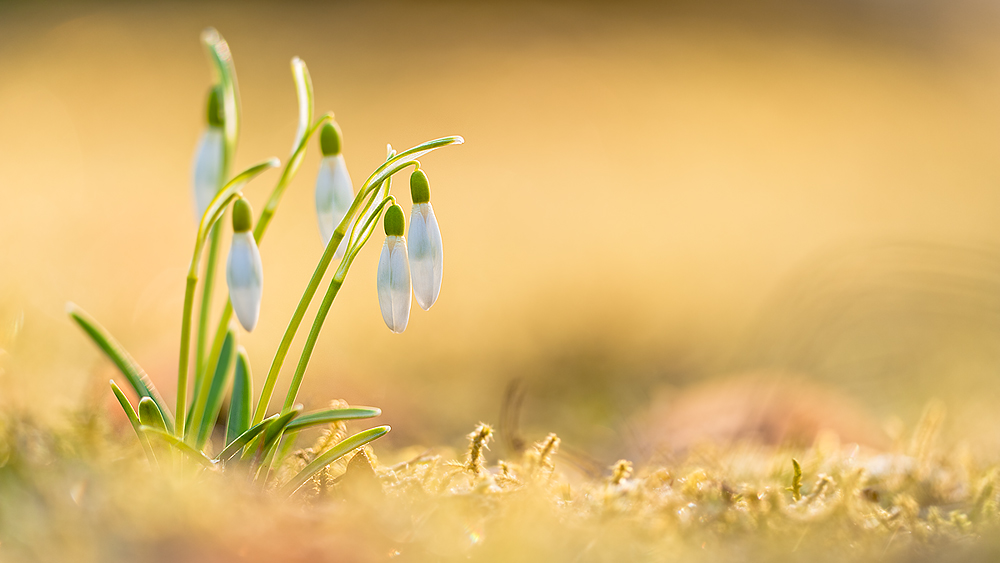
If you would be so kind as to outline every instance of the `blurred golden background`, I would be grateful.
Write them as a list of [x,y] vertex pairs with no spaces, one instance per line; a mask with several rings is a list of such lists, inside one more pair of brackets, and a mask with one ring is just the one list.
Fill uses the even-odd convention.
[[[949,428],[983,445],[1000,442],[1000,247],[1000,11],[984,2],[786,1],[750,3],[478,3],[446,2],[78,4],[0,3],[0,336],[4,350],[0,393],[18,408],[53,415],[84,405],[109,404],[112,367],[64,316],[64,303],[72,299],[102,321],[137,358],[169,398],[173,393],[184,276],[192,245],[190,165],[212,76],[198,37],[204,26],[216,26],[233,47],[245,117],[236,169],[270,156],[287,157],[296,125],[296,103],[288,60],[302,56],[313,74],[318,112],[334,110],[345,134],[345,154],[356,186],[383,160],[386,142],[400,149],[443,135],[463,135],[468,143],[424,158],[445,243],[446,263],[442,297],[428,314],[415,308],[405,334],[391,335],[381,320],[374,290],[379,235],[359,257],[333,309],[306,377],[302,398],[309,408],[334,398],[383,407],[391,444],[459,443],[476,421],[500,422],[506,388],[524,395],[518,418],[528,440],[557,431],[568,445],[603,460],[681,446],[693,430],[746,433],[742,408],[767,440],[787,437],[782,425],[800,415],[865,438],[915,421],[927,401],[938,399],[949,409]],[[244,337],[258,385],[321,250],[311,198],[320,150],[312,147],[262,246],[266,280],[260,325]],[[258,209],[278,176],[271,172],[245,190]],[[777,402],[777,423],[754,409]]]

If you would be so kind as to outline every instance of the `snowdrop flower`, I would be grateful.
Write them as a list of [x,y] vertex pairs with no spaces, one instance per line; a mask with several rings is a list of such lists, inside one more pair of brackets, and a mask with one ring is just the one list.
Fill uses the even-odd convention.
[[411,174],[410,180],[411,196],[413,204],[408,232],[408,254],[411,271],[413,292],[419,307],[428,311],[438,298],[442,281],[443,251],[440,231],[430,202],[429,183],[425,173],[418,169]]
[[401,207],[393,205],[385,212],[384,225],[386,236],[382,249],[377,271],[377,287],[379,304],[385,324],[395,333],[402,333],[407,325],[410,309],[410,297],[411,291],[410,274],[407,257],[406,240],[404,236],[404,215]]
[[221,187],[224,181],[225,139],[223,127],[222,96],[221,88],[217,86],[210,91],[207,107],[207,126],[200,139],[195,153],[192,170],[192,179],[195,219],[196,223],[200,221],[209,204]]
[[[315,193],[316,208],[320,232],[324,246],[328,245],[336,228],[347,213],[355,197],[352,184],[341,149],[342,139],[341,131],[336,123],[327,122],[323,127],[320,134],[320,143],[323,156],[316,182]],[[336,259],[342,257],[347,247],[347,236],[340,243],[335,255]]]
[[255,239],[251,231],[252,223],[252,209],[249,203],[241,197],[234,202],[232,215],[234,232],[227,264],[227,281],[231,303],[234,311],[240,323],[248,332],[254,329],[258,321],[262,291],[262,263]]

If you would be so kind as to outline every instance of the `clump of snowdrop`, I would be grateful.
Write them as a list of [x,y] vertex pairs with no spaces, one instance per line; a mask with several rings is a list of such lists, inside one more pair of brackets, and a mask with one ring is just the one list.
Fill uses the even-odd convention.
[[425,173],[418,169],[410,175],[411,198],[413,203],[408,234],[408,254],[412,279],[413,292],[419,307],[428,311],[436,301],[440,292],[443,266],[443,251],[440,230],[430,202],[429,182]]
[[234,202],[232,215],[233,235],[227,263],[227,282],[233,309],[241,325],[248,332],[253,330],[256,326],[259,316],[262,293],[263,271],[259,250],[252,232],[252,209],[248,201],[241,197]]
[[[240,134],[241,106],[232,53],[227,42],[212,28],[201,35],[218,79],[210,93],[207,106],[207,125],[196,151],[193,168],[193,192],[197,224],[195,243],[187,273],[181,321],[175,408],[171,410],[149,377],[109,333],[76,305],[69,307],[69,314],[119,368],[134,393],[141,398],[137,408],[113,380],[110,387],[154,466],[160,464],[150,443],[155,439],[206,468],[224,470],[229,463],[262,488],[289,495],[323,472],[329,464],[387,433],[389,426],[376,426],[347,437],[318,455],[292,477],[277,472],[302,429],[378,416],[382,411],[374,407],[336,407],[303,414],[296,398],[325,321],[354,261],[383,218],[386,238],[377,272],[379,300],[385,322],[394,333],[405,330],[410,312],[411,282],[403,212],[390,192],[392,176],[408,168],[421,169],[418,159],[442,147],[465,142],[458,136],[436,138],[398,153],[390,148],[385,161],[366,178],[356,194],[342,154],[342,135],[330,112],[315,118],[312,80],[302,59],[292,58],[291,67],[299,102],[299,124],[291,152],[257,219],[242,192],[253,179],[282,164],[272,157],[233,175],[230,170]],[[264,272],[258,246],[304,159],[306,149],[317,136],[323,156],[315,186],[316,212],[325,247],[290,319],[266,375],[254,408],[251,360],[239,342],[240,333],[231,321],[234,314],[245,331],[253,331],[259,320]],[[411,234],[421,247],[412,257],[417,264],[418,302],[427,309],[438,296],[441,266],[440,237],[430,206],[426,176],[421,172],[413,177],[414,213]],[[267,416],[277,381],[292,344],[335,257],[340,259],[311,324],[280,411]],[[223,218],[231,208],[233,233],[226,268],[229,298],[213,331],[210,325],[212,290],[223,232]],[[214,440],[212,430],[227,397],[232,414],[221,446],[212,457],[207,452]],[[202,295],[195,325],[195,295],[200,288]]]
[[386,236],[382,249],[377,271],[377,284],[378,298],[383,318],[389,329],[396,333],[402,333],[407,326],[410,310],[411,281],[408,260],[406,240],[404,236],[404,215],[401,207],[394,204],[384,214],[384,228]]
[[[317,216],[322,242],[325,247],[329,242],[335,229],[347,214],[355,197],[353,186],[342,152],[342,134],[338,125],[331,121],[324,125],[320,134],[320,146],[323,157],[317,177],[315,188],[315,197]],[[344,239],[339,246],[334,257],[341,258],[346,250],[348,240]]]
[[207,123],[196,148],[192,169],[192,181],[195,221],[200,221],[209,204],[224,183],[225,149],[224,117],[222,110],[222,90],[217,86],[210,89],[207,105]]

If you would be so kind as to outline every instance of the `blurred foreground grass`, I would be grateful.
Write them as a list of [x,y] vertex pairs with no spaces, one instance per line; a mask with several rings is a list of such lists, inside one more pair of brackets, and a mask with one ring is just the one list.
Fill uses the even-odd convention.
[[[470,451],[427,450],[365,451],[320,475],[287,500],[252,489],[244,483],[212,472],[186,476],[149,467],[133,438],[110,434],[101,416],[88,410],[59,431],[7,414],[0,424],[0,559],[6,562],[211,561],[610,561],[990,561],[999,551],[995,533],[1000,530],[996,465],[964,448],[938,441],[942,408],[931,405],[914,431],[884,452],[841,446],[835,435],[826,435],[806,449],[769,448],[750,444],[697,448],[668,465],[633,468],[626,460],[596,476],[585,475],[563,456],[555,434],[502,461],[483,448],[481,429],[470,435]],[[328,447],[345,435],[343,425],[327,429],[315,444]],[[320,452],[310,449],[294,453],[286,464],[290,470]],[[796,484],[791,458],[801,461],[802,477]]]

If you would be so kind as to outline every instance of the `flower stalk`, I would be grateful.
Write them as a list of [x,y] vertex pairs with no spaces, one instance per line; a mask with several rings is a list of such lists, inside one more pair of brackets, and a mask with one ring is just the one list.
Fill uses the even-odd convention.
[[232,179],[213,199],[201,219],[186,282],[182,319],[179,358],[176,418],[176,436],[183,439],[185,428],[188,381],[188,358],[190,350],[192,313],[194,295],[198,280],[198,270],[207,235],[222,216],[228,206],[239,194],[244,185],[262,172],[280,165],[280,161],[274,158],[249,168]]

